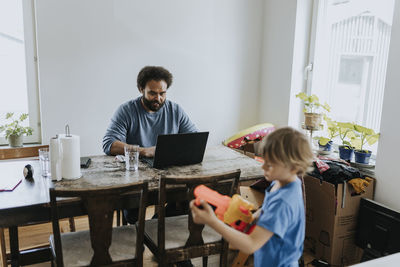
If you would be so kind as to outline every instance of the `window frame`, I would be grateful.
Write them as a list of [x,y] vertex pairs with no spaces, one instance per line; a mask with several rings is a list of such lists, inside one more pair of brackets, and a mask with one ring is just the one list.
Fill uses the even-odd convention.
[[[41,143],[41,131],[40,112],[38,71],[37,60],[36,37],[36,26],[34,2],[33,0],[25,1],[19,0],[22,2],[22,6],[24,34],[24,42],[26,66],[26,76],[27,90],[28,102],[29,126],[34,129],[32,136],[24,136],[24,144],[35,143]],[[8,142],[4,136],[0,136],[0,145],[7,145]]]
[[308,54],[309,56],[308,61],[309,63],[305,70],[307,74],[305,78],[307,82],[306,85],[306,93],[311,95],[312,91],[312,86],[314,77],[314,64],[316,53],[316,39],[318,32],[318,25],[321,19],[318,15],[319,11],[320,8],[324,8],[326,2],[318,0],[313,0],[312,3],[313,6],[311,24],[311,32],[309,42],[309,49]]
[[314,72],[313,69],[314,65],[315,49],[317,31],[318,17],[318,10],[321,4],[321,1],[317,0],[312,0],[312,11],[311,26],[310,24],[311,29],[310,33],[308,49],[308,65],[305,67],[304,72],[305,77],[304,78],[306,81],[306,86],[305,90],[307,94],[311,94],[312,93],[311,88],[312,88],[313,76]]
[[[325,34],[321,25],[325,22],[319,14],[321,10],[326,10],[328,7],[328,0],[312,0],[313,9],[312,13],[312,17],[310,25],[310,34],[308,50],[308,64],[304,70],[304,77],[306,81],[305,92],[308,94],[316,94],[324,102],[328,102],[324,95],[320,93],[321,88],[316,81],[315,77],[319,77],[322,68],[315,68],[315,63],[321,53],[317,45],[316,41],[317,36]],[[353,123],[357,123],[364,126],[369,127],[379,133],[380,129],[370,125],[366,125],[367,115],[369,108],[370,108],[367,103],[368,95],[371,94],[371,86],[367,86],[361,93],[362,103],[358,111],[364,115],[361,122],[348,121]],[[369,73],[371,70],[372,60],[369,60],[368,56],[373,56],[373,54],[369,54],[364,51],[364,60],[366,64],[369,64]],[[376,143],[368,148],[373,151],[373,154],[376,154],[379,148],[379,143]],[[379,114],[380,118],[380,125],[382,121],[382,109],[375,114]],[[347,56],[351,57],[355,55],[343,53],[342,56]],[[396,0],[394,3],[394,10],[396,7]],[[371,75],[368,75],[367,79],[370,79]],[[387,67],[387,61],[386,63],[385,70]],[[382,78],[385,79],[386,75]]]

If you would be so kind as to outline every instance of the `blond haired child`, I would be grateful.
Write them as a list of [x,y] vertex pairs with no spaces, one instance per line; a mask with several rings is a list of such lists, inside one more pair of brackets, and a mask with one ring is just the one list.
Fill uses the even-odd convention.
[[258,267],[275,266],[298,266],[298,259],[302,256],[305,227],[305,215],[301,181],[297,176],[303,174],[312,163],[313,154],[306,136],[293,128],[287,127],[278,129],[270,134],[263,140],[262,149],[265,162],[262,166],[266,180],[273,183],[266,189],[263,205],[254,215],[258,220],[255,228],[249,236],[230,227],[216,217],[211,207],[208,203],[201,201],[202,209],[195,206],[193,200],[190,204],[194,221],[199,224],[207,224],[219,233],[234,247],[247,254],[254,254],[254,265]]

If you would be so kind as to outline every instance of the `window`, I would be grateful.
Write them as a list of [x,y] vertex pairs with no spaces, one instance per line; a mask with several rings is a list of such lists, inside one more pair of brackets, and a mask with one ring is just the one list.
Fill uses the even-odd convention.
[[331,107],[330,117],[334,120],[344,122],[355,122],[379,132],[385,83],[391,29],[394,7],[394,0],[316,0],[314,8],[312,42],[310,52],[310,61],[312,65],[311,79],[308,80],[308,92],[318,95],[321,100],[327,102]]
[[[37,80],[35,38],[34,24],[33,0],[24,1],[20,0],[2,0],[0,3],[0,98],[0,125],[5,124],[5,114],[8,112],[13,112],[17,115],[24,113],[29,113],[29,121],[27,120],[25,126],[31,126],[34,130],[33,135],[24,138],[24,143],[40,142],[40,137],[39,108]],[[7,144],[3,133],[0,134],[0,144]]]

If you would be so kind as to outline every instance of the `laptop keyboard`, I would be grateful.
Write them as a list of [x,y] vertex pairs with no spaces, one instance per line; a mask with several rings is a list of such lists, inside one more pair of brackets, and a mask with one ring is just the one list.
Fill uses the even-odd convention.
[[151,167],[153,166],[154,162],[154,158],[146,157],[142,157],[141,160],[146,163]]

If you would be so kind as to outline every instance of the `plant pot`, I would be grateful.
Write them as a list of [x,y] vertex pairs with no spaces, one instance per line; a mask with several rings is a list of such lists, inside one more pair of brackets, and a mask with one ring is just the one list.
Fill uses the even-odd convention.
[[339,155],[340,159],[346,160],[347,161],[351,161],[352,158],[354,153],[354,149],[348,146],[339,146]]
[[317,129],[320,127],[322,120],[322,114],[316,113],[304,113],[305,119],[305,125],[307,128],[308,129]]
[[319,149],[323,151],[331,151],[332,149],[332,143],[334,142],[330,141],[325,145],[321,145],[318,141],[319,147]]
[[365,164],[369,164],[369,162],[371,155],[371,151],[361,150],[356,150],[354,151],[355,157],[355,162],[358,163]]
[[10,135],[8,138],[9,146],[12,147],[22,147],[23,145],[23,135],[18,136],[16,135]]

